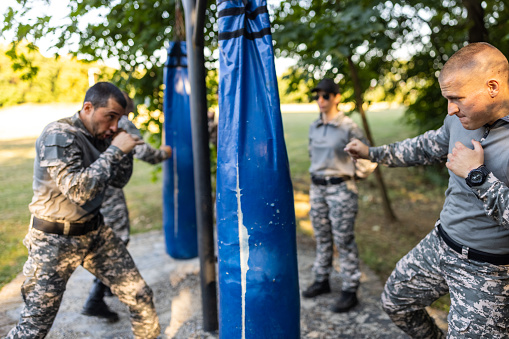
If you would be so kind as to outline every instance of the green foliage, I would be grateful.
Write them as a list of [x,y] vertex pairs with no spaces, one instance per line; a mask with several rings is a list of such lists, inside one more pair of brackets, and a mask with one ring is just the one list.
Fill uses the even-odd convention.
[[279,90],[280,100],[282,104],[291,103],[306,103],[310,102],[310,94],[308,86],[304,80],[304,75],[302,71],[298,69],[290,69],[283,74],[278,80],[278,86]]
[[[0,93],[0,107],[8,106],[25,103],[79,102],[83,100],[84,93],[88,87],[88,71],[91,66],[97,66],[84,63],[70,57],[61,57],[57,60],[53,58],[47,58],[41,55],[36,48],[29,47],[30,43],[25,47],[18,46],[17,50],[23,52],[18,55],[19,63],[14,63],[11,68],[11,58],[15,51],[0,47],[0,85],[2,89]],[[31,74],[34,70],[37,70],[37,75]],[[30,61],[28,61],[27,55],[30,55]]]
[[[348,63],[348,59],[352,60],[359,78],[362,94],[384,82],[382,69],[387,69],[393,60],[390,54],[396,33],[395,29],[388,29],[375,7],[356,1],[310,1],[285,0],[274,8],[273,23],[276,55],[283,57],[291,57],[298,61],[286,78],[293,84],[287,87],[288,92],[296,89],[303,80],[308,86],[308,90],[314,86],[323,77],[333,78],[339,83],[343,93],[343,102],[355,102],[353,78],[354,74]],[[386,94],[390,94],[392,89],[387,87]],[[364,96],[361,100],[365,101],[368,97]]]
[[[52,21],[51,15],[48,11],[49,6],[59,3],[55,0],[15,0],[20,5],[9,9],[4,18],[2,32],[14,34],[12,59],[26,70],[29,78],[38,72],[36,68],[30,68],[30,58],[26,55],[16,53],[18,44],[25,40],[35,45],[40,41],[41,37],[49,36],[53,37],[55,53],[68,53],[87,61],[115,59],[121,67],[112,74],[105,75],[101,80],[112,81],[132,95],[136,105],[142,105],[150,112],[163,111],[163,72],[167,49],[170,41],[177,40],[184,27],[175,28],[176,21],[175,0],[119,0],[115,1],[93,0],[68,0],[67,5],[68,14],[64,20]],[[211,2],[207,11],[205,27],[207,32],[212,31],[216,21],[215,4]],[[206,64],[213,69],[213,52],[217,45],[214,34],[205,34],[205,42],[211,56]],[[144,126],[155,125],[161,126],[163,115],[149,115],[150,119]],[[152,138],[155,144],[160,143],[160,128]]]
[[437,77],[444,64],[451,55],[469,42],[487,41],[491,43],[501,50],[505,55],[509,55],[509,6],[502,0],[477,1],[479,0],[451,1],[411,0],[386,2],[383,7],[379,7],[389,26],[402,26],[402,34],[398,39],[401,46],[409,52],[409,61],[405,63],[399,63],[391,66],[391,72],[399,75],[399,88],[404,88],[406,102],[409,106],[407,113],[407,121],[413,125],[421,132],[440,127],[446,114],[447,102],[441,95]]
[[[378,100],[401,100],[409,105],[407,120],[421,131],[440,126],[445,115],[446,101],[441,97],[436,77],[448,57],[468,42],[484,40],[490,42],[509,55],[509,7],[503,0],[436,1],[432,0],[360,0],[282,0],[271,7],[275,56],[295,58],[298,62],[285,76],[281,85],[282,102],[305,102],[309,100],[304,93],[325,76],[335,78],[341,85],[344,102],[369,103]],[[36,62],[37,44],[42,37],[53,37],[55,52],[70,53],[87,61],[117,59],[120,67],[113,75],[107,75],[102,79],[113,81],[133,95],[136,104],[144,104],[149,112],[162,111],[163,71],[166,51],[169,41],[177,39],[175,0],[119,0],[115,1],[93,0],[69,0],[67,5],[68,13],[65,20],[53,21],[47,4],[55,4],[57,0],[16,0],[19,6],[9,9],[4,17],[2,32],[12,34],[12,48],[8,53],[17,75],[16,81],[28,80],[24,86],[30,89],[17,94],[8,89],[1,95],[17,103],[24,93],[33,92],[31,78],[42,70]],[[214,70],[214,52],[217,48],[216,5],[210,1],[205,18],[206,68]],[[208,101],[214,106],[217,87],[213,75],[208,77]],[[161,125],[161,114],[149,118],[154,124]],[[18,47],[28,41],[24,52]],[[355,89],[354,76],[358,76],[359,82]]]

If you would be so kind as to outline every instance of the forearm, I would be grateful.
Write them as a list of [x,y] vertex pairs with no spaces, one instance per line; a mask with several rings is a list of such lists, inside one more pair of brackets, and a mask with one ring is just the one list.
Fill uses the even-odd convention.
[[145,143],[146,144],[136,146],[135,149],[134,157],[141,160],[151,164],[156,164],[161,162],[165,160],[169,157],[167,152],[161,149],[156,149]]
[[120,161],[114,168],[113,174],[112,174],[109,185],[110,185],[116,188],[123,188],[129,181],[133,171],[133,157],[132,152],[128,154],[124,155]]
[[369,148],[369,160],[391,167],[404,167],[420,165],[427,165],[446,161],[448,152],[447,143],[443,142],[440,133],[441,129],[436,131],[429,131],[422,135],[412,138],[404,140],[400,142],[382,146]]
[[59,188],[59,189],[69,200],[78,205],[81,206],[93,200],[104,191],[109,183],[114,172],[114,166],[118,165],[124,155],[122,151],[114,146],[110,146],[106,151],[102,153],[97,160],[87,167],[83,167],[80,153],[70,157],[66,163],[62,162],[55,166],[48,167],[48,172]]
[[474,193],[483,203],[484,210],[487,216],[488,216],[504,227],[509,228],[509,188],[506,184],[499,180],[491,172],[483,185],[473,187],[472,190]]

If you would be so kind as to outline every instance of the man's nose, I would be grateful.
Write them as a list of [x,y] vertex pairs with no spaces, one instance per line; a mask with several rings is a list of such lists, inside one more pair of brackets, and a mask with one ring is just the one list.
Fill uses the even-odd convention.
[[458,113],[459,111],[459,109],[457,105],[453,103],[448,103],[448,114],[452,116],[453,115]]
[[110,126],[110,128],[113,132],[117,132],[118,128],[118,121],[113,122]]

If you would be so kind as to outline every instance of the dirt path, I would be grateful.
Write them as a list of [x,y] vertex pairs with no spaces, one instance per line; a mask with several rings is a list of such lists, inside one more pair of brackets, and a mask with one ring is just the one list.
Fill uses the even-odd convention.
[[[218,333],[203,332],[199,279],[199,259],[183,260],[175,260],[166,255],[162,233],[158,230],[144,234],[132,235],[129,248],[143,276],[154,291],[156,306],[163,332],[162,338],[218,338]],[[376,275],[363,265],[362,270],[362,281],[359,293],[360,305],[347,314],[334,314],[328,310],[333,298],[337,297],[339,282],[336,276],[332,277],[333,293],[310,300],[301,298],[301,338],[384,338],[391,339],[408,338],[394,326],[380,308],[379,301],[382,285]],[[47,338],[51,339],[78,338],[117,338],[132,338],[127,308],[114,297],[107,298],[107,302],[113,310],[119,313],[121,320],[114,324],[81,315],[80,310],[88,294],[92,281],[92,275],[80,267],[70,279],[61,307],[54,324]],[[20,276],[0,291],[0,336],[4,336],[17,321],[22,303],[19,288],[24,277]],[[311,283],[311,267],[314,257],[314,252],[311,241],[299,241],[299,276],[301,289]]]

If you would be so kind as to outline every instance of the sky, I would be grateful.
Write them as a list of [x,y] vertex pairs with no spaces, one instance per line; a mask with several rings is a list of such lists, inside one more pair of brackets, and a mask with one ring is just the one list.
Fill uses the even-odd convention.
[[[59,1],[52,0],[49,9],[47,5],[41,6],[41,9],[53,14],[54,21],[64,20],[68,12],[67,6],[68,0],[57,0]],[[285,72],[289,67],[295,64],[295,60],[288,58],[276,58],[275,62],[276,72],[278,76]],[[47,39],[42,39],[38,44],[41,53],[46,56],[52,55],[51,51],[49,50],[51,45],[51,41],[48,37]],[[0,0],[0,14],[3,15],[9,6],[17,6],[17,2],[14,0]],[[118,68],[118,63],[114,60],[104,60],[105,64],[112,67]],[[267,0],[267,5],[278,3],[281,1],[279,0]],[[2,36],[0,42],[5,42],[6,37]],[[93,16],[89,19],[93,21]],[[165,56],[165,52],[160,53]],[[44,0],[37,0],[42,2]]]

